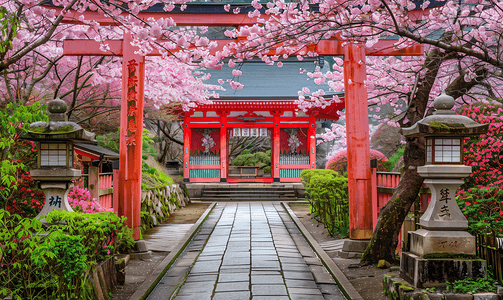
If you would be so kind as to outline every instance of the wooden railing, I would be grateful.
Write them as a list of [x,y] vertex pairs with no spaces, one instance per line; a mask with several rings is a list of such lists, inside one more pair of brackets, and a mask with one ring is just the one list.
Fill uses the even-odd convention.
[[91,194],[91,198],[97,199],[102,207],[106,209],[112,209],[118,214],[118,193],[114,193],[114,187],[117,187],[118,175],[118,170],[113,169],[113,172],[107,173],[99,173],[99,167],[89,167],[88,172],[87,185],[89,190]]
[[[372,189],[373,223],[374,227],[375,227],[380,210],[384,207],[391,198],[400,181],[400,173],[396,172],[377,172],[375,168],[372,168]],[[412,209],[414,211],[420,213],[424,213],[431,199],[431,193],[428,187],[424,183],[420,191],[419,198],[416,204]]]
[[102,207],[105,208],[110,209],[108,208],[113,208],[113,192],[114,194],[113,185],[113,173],[100,173],[99,176],[99,192],[98,190],[99,198],[99,202]]
[[501,254],[503,250],[503,238],[499,238],[494,230],[489,230],[476,234],[476,243],[477,255],[481,258],[486,260],[486,265],[488,269],[491,268],[495,279],[501,284],[503,281],[503,273],[502,258]]
[[[372,168],[371,184],[372,186],[372,214],[373,228],[375,228],[377,223],[378,217],[381,209],[388,203],[400,181],[401,174],[397,172],[377,172],[377,168]],[[406,244],[407,231],[412,230],[418,230],[419,218],[426,209],[431,199],[431,193],[428,187],[423,184],[419,196],[411,210],[414,214],[413,220],[406,220],[399,236],[399,241]]]

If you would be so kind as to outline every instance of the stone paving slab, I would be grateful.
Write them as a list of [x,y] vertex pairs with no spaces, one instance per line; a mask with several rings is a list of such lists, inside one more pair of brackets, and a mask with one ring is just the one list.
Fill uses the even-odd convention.
[[[147,299],[167,299],[182,300],[187,299],[202,300],[206,299],[217,300],[233,299],[273,300],[332,299],[343,300],[342,294],[333,280],[329,282],[325,275],[330,276],[284,208],[280,203],[264,202],[227,202],[217,204],[199,231],[175,265],[167,273]],[[181,285],[174,288],[177,283]]]

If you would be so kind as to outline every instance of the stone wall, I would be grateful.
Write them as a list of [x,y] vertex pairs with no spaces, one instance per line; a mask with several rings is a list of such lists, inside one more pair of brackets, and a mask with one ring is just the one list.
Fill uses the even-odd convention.
[[141,195],[141,201],[142,211],[148,211],[153,220],[154,224],[168,216],[178,208],[185,206],[186,204],[190,202],[190,198],[185,194],[183,189],[177,183],[172,185],[162,186],[146,189],[148,190],[142,190]]

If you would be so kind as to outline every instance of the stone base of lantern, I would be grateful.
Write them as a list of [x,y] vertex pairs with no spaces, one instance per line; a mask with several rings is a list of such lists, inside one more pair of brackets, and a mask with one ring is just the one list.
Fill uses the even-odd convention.
[[432,253],[446,253],[455,254],[476,255],[476,240],[474,236],[465,231],[435,231],[424,229],[420,229],[410,233],[410,252],[420,256]]
[[[68,194],[71,187],[73,187],[73,184],[66,182],[43,182],[39,185],[45,194],[45,203],[43,208],[41,212],[36,216],[40,219],[42,216],[46,216],[50,212],[54,210],[63,210],[73,212],[73,210],[68,201]],[[45,223],[45,218],[41,220]]]
[[460,280],[468,278],[475,278],[486,277],[486,261],[482,259],[462,259],[450,258],[441,259],[437,258],[426,259],[409,252],[402,252],[400,262],[400,276],[412,285],[417,288],[440,287],[445,286],[447,280],[451,281]]
[[475,237],[465,231],[440,231],[434,230],[420,229],[409,233],[410,243],[410,252],[403,252],[401,256],[400,265],[401,277],[405,279],[416,288],[423,288],[444,286],[447,279],[450,281],[486,276],[486,264],[485,260],[473,258],[476,253],[476,242]]

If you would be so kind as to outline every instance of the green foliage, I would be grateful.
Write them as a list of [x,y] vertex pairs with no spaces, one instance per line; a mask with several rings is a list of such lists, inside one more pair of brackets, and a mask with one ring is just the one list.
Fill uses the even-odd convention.
[[28,169],[35,166],[36,160],[35,143],[20,138],[27,130],[29,124],[38,121],[49,121],[44,112],[46,107],[37,102],[26,106],[9,103],[4,107],[0,107],[0,206],[5,207],[12,204],[12,194],[16,189],[21,180],[20,176],[25,173]]
[[[142,158],[146,160],[150,156],[156,158],[157,158],[156,150],[153,145],[154,145],[154,140],[149,136],[149,132],[147,129],[143,129],[142,138],[142,154],[143,152]],[[143,157],[147,155],[147,158]]]
[[149,213],[145,211],[141,211],[141,226],[140,228],[142,232],[145,232],[145,230],[150,228],[154,227],[154,223],[152,218]]
[[107,134],[103,135],[96,136],[96,139],[98,143],[98,146],[108,149],[117,153],[119,153],[120,149],[120,128],[115,132],[111,132]]
[[48,247],[46,242],[42,245],[47,248],[42,251],[50,251],[57,257],[57,267],[61,272],[60,276],[63,280],[62,281],[67,284],[71,284],[76,278],[80,279],[87,267],[86,262],[87,261],[82,242],[83,237],[77,236],[69,236],[57,231],[52,234],[52,239],[46,239],[46,241],[52,241]]
[[331,236],[338,234],[343,237],[347,236],[349,231],[349,214],[348,179],[332,170],[328,170],[306,169],[301,172],[301,179],[306,188],[307,197],[310,203],[310,209],[314,216],[319,222],[323,223]]
[[466,218],[468,219],[469,223],[468,231],[473,234],[478,233],[485,229],[489,228],[493,230],[499,235],[503,235],[503,190],[495,186],[487,188],[485,187],[479,188],[474,187],[464,190],[463,189],[459,190],[456,200]]
[[388,170],[394,170],[398,169],[399,166],[397,165],[403,160],[404,150],[405,152],[405,147],[400,147],[395,154],[394,154],[388,159],[389,160],[384,162],[385,165]]
[[248,150],[244,150],[242,153],[235,158],[232,164],[234,166],[256,166],[260,168],[263,168],[265,173],[271,173],[271,151],[269,150],[265,152],[257,152],[253,154]]
[[490,271],[488,271],[488,277],[486,278],[483,277],[474,279],[475,278],[470,278],[461,280],[453,281],[455,282],[446,281],[446,291],[448,292],[468,294],[472,294],[485,292],[489,292],[496,293],[497,291],[497,286],[498,286],[497,282],[493,277]]
[[144,161],[142,164],[142,190],[146,190],[155,188],[161,186],[171,185],[174,184],[174,180],[164,173],[158,170],[157,168],[150,166]]
[[115,248],[120,248],[127,244],[134,244],[130,230],[124,226],[124,218],[120,218],[112,213],[97,213],[91,214],[71,213],[64,211],[53,211],[45,218],[49,225],[44,227],[39,219],[24,218],[0,209],[0,299],[9,296],[13,299],[88,299],[93,294],[88,291],[87,276],[92,270],[98,261],[113,256]]
[[1,31],[0,40],[0,53],[5,53],[9,50],[12,50],[13,46],[12,41],[17,35],[17,30],[20,24],[20,20],[15,13],[9,13],[6,7],[0,5],[0,27]]
[[95,262],[103,260],[114,254],[115,247],[117,242],[122,242],[117,240],[118,233],[125,225],[126,217],[118,217],[114,212],[98,213],[92,213],[86,214],[74,212],[60,211],[54,211],[50,212],[46,217],[46,221],[51,224],[48,230],[58,230],[67,234],[77,236],[83,237],[83,242],[88,259]]

